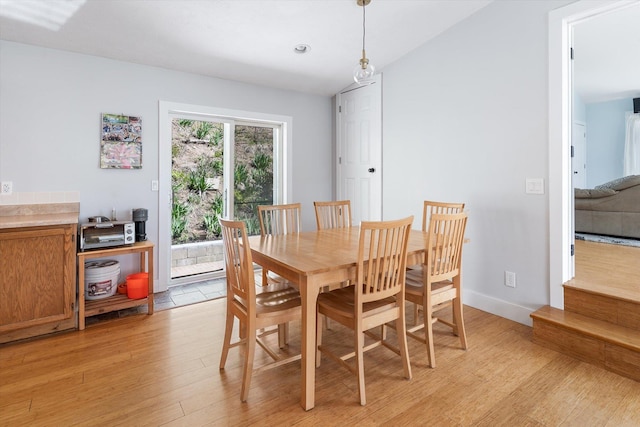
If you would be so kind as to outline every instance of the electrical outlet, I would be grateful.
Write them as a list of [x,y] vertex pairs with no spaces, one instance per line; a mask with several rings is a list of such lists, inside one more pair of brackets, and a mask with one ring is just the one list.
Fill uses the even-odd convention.
[[0,194],[3,195],[11,195],[12,193],[12,182],[10,181],[5,181],[0,183]]
[[513,288],[517,287],[516,286],[516,274],[515,272],[505,271],[505,286]]

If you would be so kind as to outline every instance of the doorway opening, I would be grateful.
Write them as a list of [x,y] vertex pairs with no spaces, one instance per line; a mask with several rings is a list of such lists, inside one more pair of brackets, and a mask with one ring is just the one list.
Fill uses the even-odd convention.
[[290,157],[288,153],[291,124],[289,117],[164,102],[160,101],[160,141],[159,160],[160,164],[159,243],[158,247],[159,283],[156,292],[167,290],[171,286],[199,282],[224,276],[223,252],[219,224],[219,218],[231,218],[245,221],[250,234],[259,234],[257,205],[283,203],[289,198],[290,184]]
[[[223,265],[219,219],[226,216],[246,222],[249,235],[260,234],[257,212],[257,205],[274,203],[274,137],[277,133],[274,125],[202,120],[174,117],[172,121],[172,157],[171,188],[172,194],[171,227],[172,246],[171,255],[171,280],[222,271]],[[232,148],[232,153],[225,155],[225,145]],[[233,177],[225,176],[225,169],[233,171]],[[225,162],[232,162],[231,167],[225,168]],[[226,135],[233,126],[231,136]]]
[[550,305],[555,308],[564,309],[564,297],[563,284],[575,276],[575,268],[573,250],[575,239],[571,156],[572,98],[571,46],[573,25],[608,12],[634,3],[624,0],[614,2],[602,0],[600,1],[580,1],[549,12],[549,19],[549,203],[549,287]]

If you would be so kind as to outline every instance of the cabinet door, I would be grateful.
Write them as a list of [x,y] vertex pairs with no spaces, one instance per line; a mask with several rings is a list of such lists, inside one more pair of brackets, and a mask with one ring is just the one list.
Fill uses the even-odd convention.
[[0,232],[0,308],[0,332],[44,324],[71,318],[74,312],[75,292],[75,227],[71,225],[49,227],[34,227]]

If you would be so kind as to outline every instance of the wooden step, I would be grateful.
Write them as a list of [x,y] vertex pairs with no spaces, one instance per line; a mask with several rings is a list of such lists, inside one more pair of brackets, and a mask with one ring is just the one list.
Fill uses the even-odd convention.
[[546,306],[531,314],[533,321],[533,341],[539,344],[580,360],[587,362],[640,382],[640,330],[618,325],[569,311],[565,311]]
[[593,283],[588,286],[575,286],[568,284],[564,285],[564,311],[571,312],[579,314],[599,320],[628,328],[635,329],[640,331],[640,289],[633,293],[627,291],[623,292],[615,288],[604,286],[597,286]]

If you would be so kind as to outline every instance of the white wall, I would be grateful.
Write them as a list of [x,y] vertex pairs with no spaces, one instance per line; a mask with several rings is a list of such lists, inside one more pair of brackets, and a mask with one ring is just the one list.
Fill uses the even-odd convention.
[[579,122],[586,123],[586,105],[582,100],[579,94],[574,91],[573,95],[572,114],[572,120],[575,122]]
[[[547,23],[548,11],[568,3],[564,1],[515,1],[492,3],[460,24],[383,70],[384,163],[383,218],[388,219],[414,213],[417,227],[422,214],[421,201],[428,199],[466,203],[470,216],[467,235],[471,241],[465,246],[464,265],[465,303],[525,323],[530,323],[528,313],[549,302],[549,254],[548,195],[525,195],[525,178],[548,178]],[[504,270],[517,273],[517,287],[513,289],[504,286]]]
[[[158,104],[159,100],[289,116],[293,117],[293,201],[303,203],[303,225],[306,230],[316,228],[312,200],[331,198],[332,192],[332,98],[250,85],[202,76],[10,42],[0,41],[0,180],[13,182],[13,192],[80,192],[80,221],[86,221],[86,217],[100,214],[110,216],[112,206],[129,220],[131,208],[149,208],[148,239],[158,242],[158,192],[151,192],[151,180],[158,180]],[[99,169],[100,113],[120,113],[143,117],[143,168],[139,170]]]

